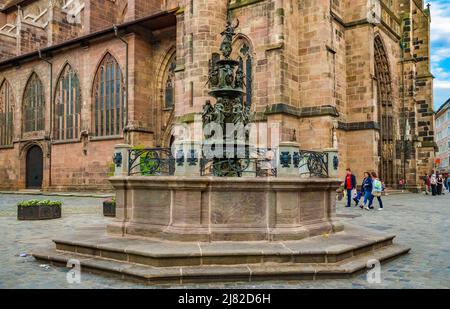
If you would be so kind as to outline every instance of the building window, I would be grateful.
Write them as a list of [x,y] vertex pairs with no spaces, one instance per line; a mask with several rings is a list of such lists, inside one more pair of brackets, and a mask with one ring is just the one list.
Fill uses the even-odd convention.
[[24,96],[24,133],[39,131],[44,130],[44,122],[45,100],[44,91],[42,83],[36,73],[33,73],[29,80],[25,89]]
[[72,69],[70,65],[66,65],[63,70],[56,86],[54,113],[54,139],[59,141],[64,140],[71,140],[78,139],[81,125],[81,90],[79,80],[77,74]]
[[253,72],[252,67],[253,69],[253,60],[251,55],[249,46],[247,43],[243,43],[239,50],[238,60],[240,63],[240,67],[244,73],[245,77],[245,83],[244,90],[246,93],[245,97],[246,98],[242,97],[242,101],[248,106],[252,106],[252,97],[253,95],[252,90]]
[[175,75],[176,61],[176,57],[173,57],[169,64],[167,76],[165,86],[165,108],[167,109],[171,109],[174,107],[175,103]]
[[0,86],[0,146],[8,146],[12,145],[13,141],[13,123],[14,103],[14,99],[12,94],[12,90],[9,83],[5,80]]
[[97,137],[102,137],[121,136],[124,126],[124,121],[125,109],[124,102],[125,94],[124,83],[121,69],[115,58],[110,54],[108,53],[102,61],[97,71],[94,81],[93,93],[94,107],[94,135]]

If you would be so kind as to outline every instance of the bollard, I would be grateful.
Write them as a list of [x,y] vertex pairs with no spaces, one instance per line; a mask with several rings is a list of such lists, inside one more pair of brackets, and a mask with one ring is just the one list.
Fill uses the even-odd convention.
[[115,167],[115,171],[114,176],[128,176],[129,170],[129,151],[131,148],[131,146],[126,144],[119,144],[115,146],[115,152],[114,150],[113,160]]
[[299,177],[299,166],[300,162],[299,149],[299,144],[294,142],[284,142],[279,144],[278,158],[278,162],[277,166],[278,170],[278,177]]

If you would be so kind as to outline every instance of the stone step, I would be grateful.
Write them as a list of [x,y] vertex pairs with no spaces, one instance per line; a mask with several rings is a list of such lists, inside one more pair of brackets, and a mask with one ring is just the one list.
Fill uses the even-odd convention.
[[411,192],[407,190],[388,189],[383,193],[384,196],[395,195],[411,194]]
[[179,267],[209,265],[245,265],[274,263],[295,264],[322,263],[335,263],[392,245],[395,236],[368,231],[364,229],[348,227],[346,231],[337,234],[315,237],[298,241],[274,242],[241,242],[183,243],[153,240],[138,238],[129,238],[113,237],[106,235],[99,235],[93,231],[87,231],[81,234],[55,239],[56,250],[63,253],[73,253],[90,257],[100,258],[155,267]]
[[177,283],[227,281],[251,281],[279,279],[298,280],[302,279],[339,278],[348,277],[366,269],[368,260],[386,261],[408,253],[410,249],[398,246],[393,244],[394,236],[363,228],[347,225],[345,231],[339,233],[310,238],[298,241],[268,242],[239,242],[185,243],[156,240],[146,238],[112,237],[98,229],[88,228],[79,233],[54,240],[57,248],[36,250],[33,254],[36,259],[65,266],[70,259],[79,260],[84,271],[112,274],[127,279],[138,279],[146,283]]
[[94,273],[114,275],[123,279],[136,280],[149,284],[182,284],[206,282],[247,282],[277,280],[310,280],[347,278],[360,273],[368,269],[368,261],[375,260],[383,263],[408,253],[411,249],[395,245],[390,245],[371,252],[359,255],[334,264],[320,263],[302,263],[298,264],[290,263],[245,264],[239,265],[208,265],[177,267],[156,267],[139,265],[134,263],[112,260],[101,257],[91,257],[75,253],[59,252],[53,249],[40,249],[33,253],[37,260],[49,262],[56,265],[66,266],[68,261],[74,259],[80,261],[82,271]]

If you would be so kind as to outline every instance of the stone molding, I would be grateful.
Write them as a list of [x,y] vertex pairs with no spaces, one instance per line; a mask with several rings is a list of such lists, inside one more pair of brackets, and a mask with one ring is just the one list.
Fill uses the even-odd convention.
[[361,122],[348,123],[342,122],[340,120],[338,128],[339,130],[348,131],[354,131],[373,130],[380,130],[380,126],[379,123],[373,121]]
[[229,10],[233,10],[237,9],[254,4],[256,4],[260,2],[267,1],[265,0],[235,0],[234,3],[230,4],[229,6]]
[[339,113],[336,108],[330,105],[316,106],[309,107],[299,108],[282,103],[278,103],[267,107],[266,112],[265,110],[265,115],[284,114],[295,116],[301,118],[317,117],[326,116],[339,117]]

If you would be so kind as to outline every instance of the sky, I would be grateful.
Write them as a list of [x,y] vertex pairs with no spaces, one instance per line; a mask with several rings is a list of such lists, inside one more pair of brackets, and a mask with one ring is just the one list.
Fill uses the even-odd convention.
[[432,73],[435,77],[434,84],[434,108],[437,109],[450,98],[450,0],[432,0],[428,1],[431,5],[431,57]]

